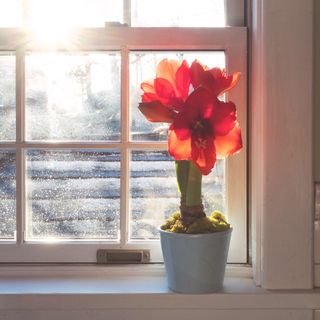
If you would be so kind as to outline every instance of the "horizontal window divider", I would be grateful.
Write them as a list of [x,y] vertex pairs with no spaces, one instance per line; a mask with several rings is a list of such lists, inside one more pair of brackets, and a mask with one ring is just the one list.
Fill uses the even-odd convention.
[[[246,27],[199,28],[166,27],[162,28],[158,27],[152,28],[112,27],[105,28],[77,28],[72,31],[69,42],[71,45],[65,46],[59,45],[55,46],[54,50],[66,50],[71,52],[81,50],[115,50],[120,51],[124,46],[131,50],[140,50],[141,48],[153,50],[162,49],[174,50],[193,49],[223,50],[231,44],[244,37],[247,31]],[[43,44],[37,43],[35,36],[29,30],[18,28],[0,28],[0,50],[15,50],[22,47],[26,50],[46,50]],[[52,46],[46,49],[52,51]],[[212,41],[213,37],[215,40],[213,45]],[[158,39],[156,45],[154,39]]]
[[162,150],[167,150],[167,142],[151,142],[153,143],[147,142],[129,142],[128,144],[128,148],[131,149],[137,149],[137,150],[141,149]]
[[140,243],[127,243],[122,245],[118,242],[106,241],[70,241],[66,242],[62,241],[52,242],[44,242],[40,243],[28,241],[20,244],[14,243],[2,243],[2,253],[0,257],[0,264],[5,263],[53,263],[57,262],[64,263],[96,263],[96,251],[99,249],[120,249],[151,250],[151,263],[160,262],[162,261],[160,243],[156,241],[151,242],[147,241]]
[[13,149],[17,147],[17,144],[16,144],[12,142],[7,142],[9,143],[5,142],[1,142],[0,145],[0,149]]

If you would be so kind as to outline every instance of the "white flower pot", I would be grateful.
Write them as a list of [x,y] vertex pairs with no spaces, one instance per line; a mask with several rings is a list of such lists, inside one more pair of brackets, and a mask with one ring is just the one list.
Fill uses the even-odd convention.
[[208,293],[215,292],[222,289],[224,277],[232,229],[215,233],[193,234],[174,233],[160,230],[160,237],[169,288],[173,291],[183,293]]

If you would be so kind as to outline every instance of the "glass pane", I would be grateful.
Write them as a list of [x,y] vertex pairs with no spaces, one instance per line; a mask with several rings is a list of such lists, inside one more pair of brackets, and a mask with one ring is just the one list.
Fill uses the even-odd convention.
[[66,53],[31,53],[26,56],[26,113],[27,125],[26,132],[28,140],[62,140],[66,141],[75,140],[119,140],[120,134],[120,55],[116,53],[84,53],[80,54]]
[[0,140],[5,141],[15,140],[16,134],[16,100],[15,83],[16,79],[15,72],[15,57],[13,54],[5,53],[0,53]]
[[16,221],[16,165],[15,152],[7,150],[1,150],[0,153],[0,211],[0,239],[15,239]]
[[52,151],[28,150],[27,155],[27,240],[45,239],[108,239],[117,240],[119,231],[120,189],[120,157],[119,152],[107,151]]
[[167,124],[151,123],[147,121],[138,109],[138,106],[141,101],[142,90],[140,88],[141,83],[147,80],[155,78],[156,68],[157,64],[164,58],[180,60],[184,59],[190,64],[196,59],[211,68],[216,67],[225,68],[225,55],[223,51],[214,51],[212,52],[133,52],[130,53],[130,88],[131,122],[131,140],[150,141],[167,141]]
[[22,0],[0,0],[0,27],[17,27],[21,26],[22,20]]
[[[175,163],[166,151],[134,151],[131,153],[130,174],[130,234],[131,240],[136,240],[159,239],[158,228],[166,218],[179,209],[180,202],[175,173]],[[216,164],[215,168],[210,175],[203,177],[203,200],[206,213],[209,214],[214,210],[219,210],[224,211],[225,207],[225,165],[224,160],[219,160]]]
[[119,0],[113,1],[115,0],[28,0],[26,3],[26,24],[33,28],[39,28],[49,26],[56,26],[57,21],[60,29],[72,27],[104,27],[104,23],[112,21],[123,22],[123,1]]
[[221,27],[225,26],[225,0],[199,0],[195,1],[177,0],[163,0],[159,1],[141,0],[131,0],[131,18],[133,26],[146,27]]

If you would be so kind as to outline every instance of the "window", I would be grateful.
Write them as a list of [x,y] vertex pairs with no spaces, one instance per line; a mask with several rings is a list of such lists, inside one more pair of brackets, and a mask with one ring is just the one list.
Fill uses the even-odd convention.
[[[224,0],[198,1],[196,12],[183,1],[160,1],[161,5],[150,7],[150,0],[110,1],[7,0],[0,3],[0,177],[0,238],[1,262],[95,262],[97,248],[132,248],[151,249],[151,262],[161,261],[157,228],[163,219],[177,209],[179,201],[176,186],[173,161],[167,154],[166,127],[148,124],[136,109],[141,95],[139,87],[142,80],[153,77],[157,62],[166,57],[191,61],[196,58],[210,66],[225,67],[228,72],[238,71],[242,72],[242,80],[228,97],[237,103],[239,120],[246,142],[246,29],[241,27],[224,28]],[[204,179],[204,200],[207,211],[217,208],[227,212],[234,229],[229,262],[247,263],[246,180],[246,148],[240,154],[217,164],[214,173]],[[162,11],[180,14],[179,16],[158,14]]]

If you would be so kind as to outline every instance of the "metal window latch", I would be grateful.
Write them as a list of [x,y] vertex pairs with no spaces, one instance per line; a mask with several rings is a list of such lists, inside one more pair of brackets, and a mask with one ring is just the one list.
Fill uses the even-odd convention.
[[96,256],[98,265],[99,264],[131,264],[148,263],[150,260],[150,251],[148,250],[120,250],[98,249],[97,252]]
[[123,23],[116,21],[108,21],[104,23],[104,27],[106,28],[111,27],[128,27],[128,23]]

